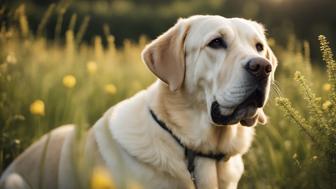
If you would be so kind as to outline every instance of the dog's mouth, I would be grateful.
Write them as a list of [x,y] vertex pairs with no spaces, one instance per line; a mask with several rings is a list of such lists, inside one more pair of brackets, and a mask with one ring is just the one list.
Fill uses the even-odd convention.
[[216,100],[212,103],[211,108],[211,116],[212,120],[215,124],[220,126],[227,125],[232,125],[240,122],[242,126],[251,126],[255,124],[258,118],[257,111],[257,109],[263,107],[266,97],[265,91],[262,91],[258,89],[256,89],[253,93],[246,98],[243,102],[236,107],[234,109],[232,113],[228,115],[223,115],[221,111],[221,106]]

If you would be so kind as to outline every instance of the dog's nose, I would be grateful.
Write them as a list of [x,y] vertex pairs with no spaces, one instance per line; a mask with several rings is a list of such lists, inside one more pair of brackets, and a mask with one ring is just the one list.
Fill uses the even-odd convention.
[[254,58],[250,60],[249,60],[246,65],[245,68],[247,71],[258,79],[263,79],[269,76],[272,70],[272,66],[266,59],[262,58]]

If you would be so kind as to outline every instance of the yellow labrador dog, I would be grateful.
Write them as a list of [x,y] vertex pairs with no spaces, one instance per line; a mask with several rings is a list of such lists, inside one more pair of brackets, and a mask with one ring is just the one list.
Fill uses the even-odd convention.
[[[254,135],[254,126],[257,122],[266,123],[266,117],[263,111],[270,90],[270,86],[277,64],[277,60],[267,43],[263,27],[256,22],[239,18],[228,18],[206,15],[180,19],[173,27],[153,41],[142,51],[143,60],[149,68],[159,79],[145,90],[140,91],[134,96],[119,103],[106,112],[102,118],[89,130],[86,138],[84,158],[94,166],[99,165],[109,170],[118,188],[122,188],[126,178],[131,178],[139,182],[147,189],[193,189],[236,188],[244,169],[242,155],[248,151]],[[76,131],[73,126],[63,126],[52,131],[30,147],[14,161],[4,173],[1,179],[2,188],[58,188],[63,189],[85,187],[76,185],[76,181],[90,178],[75,176],[74,171],[77,157],[73,157],[73,149],[76,149],[74,140]]]

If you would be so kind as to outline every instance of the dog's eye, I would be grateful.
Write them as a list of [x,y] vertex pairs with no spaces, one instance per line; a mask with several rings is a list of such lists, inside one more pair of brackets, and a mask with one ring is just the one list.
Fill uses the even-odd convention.
[[257,51],[260,52],[264,50],[263,44],[259,43],[257,43],[256,46]]
[[212,40],[208,45],[210,48],[217,49],[222,48],[226,49],[227,47],[227,45],[225,41],[221,38],[216,38]]

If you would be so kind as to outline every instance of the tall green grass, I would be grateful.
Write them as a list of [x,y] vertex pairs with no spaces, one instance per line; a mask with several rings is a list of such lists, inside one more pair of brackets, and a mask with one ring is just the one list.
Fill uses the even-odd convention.
[[[323,176],[323,183],[319,184],[319,187],[328,188],[326,187],[336,188],[336,181],[333,179],[336,178],[336,115],[336,65],[331,48],[329,47],[329,43],[324,35],[320,35],[319,38],[321,46],[321,50],[327,69],[327,75],[328,83],[321,85],[325,93],[326,94],[319,94],[312,89],[311,84],[301,72],[296,71],[294,75],[294,79],[299,87],[301,94],[306,102],[305,109],[299,111],[294,107],[289,99],[284,97],[280,97],[276,99],[278,105],[284,114],[293,120],[310,139],[312,144],[312,149],[317,155],[313,157],[320,160],[316,162],[320,169],[319,174]],[[303,116],[303,114],[307,114],[310,116]],[[314,169],[309,171],[315,171]]]
[[[133,94],[149,85],[155,79],[141,61],[139,55],[146,42],[146,37],[140,37],[137,43],[125,40],[123,48],[116,49],[114,43],[114,37],[108,33],[105,37],[96,36],[92,44],[88,44],[79,41],[85,29],[81,29],[76,33],[69,27],[65,35],[65,39],[56,43],[52,40],[48,41],[45,37],[33,34],[29,28],[28,21],[24,13],[24,7],[20,6],[17,10],[16,24],[9,27],[2,26],[0,36],[0,89],[0,128],[1,134],[0,153],[1,171],[19,153],[32,142],[48,131],[63,124],[74,123],[88,127],[94,123],[109,107]],[[36,101],[44,106],[43,113],[36,112]],[[65,83],[70,77],[75,80],[72,87]],[[103,47],[102,40],[107,40],[108,48]],[[40,26],[39,33],[43,33],[44,26]],[[43,19],[40,25],[44,25],[48,21]],[[87,25],[86,17],[83,24]]]
[[[140,53],[147,41],[145,37],[140,37],[138,42],[125,41],[123,47],[116,49],[113,37],[105,25],[104,30],[105,36],[96,36],[90,44],[81,41],[87,27],[95,27],[89,24],[89,17],[79,18],[74,14],[62,40],[61,28],[55,28],[57,40],[47,40],[43,35],[45,27],[52,27],[47,25],[48,19],[55,9],[55,5],[51,5],[41,22],[36,33],[30,30],[28,20],[24,12],[24,6],[20,6],[17,10],[11,26],[2,25],[0,31],[0,83],[0,129],[1,133],[0,154],[0,167],[1,171],[25,148],[45,133],[54,128],[63,124],[74,123],[81,125],[83,129],[90,127],[109,107],[130,96],[149,85],[155,79],[140,59]],[[257,133],[256,138],[251,149],[244,158],[246,170],[240,183],[239,188],[332,188],[333,181],[327,176],[330,170],[326,168],[325,159],[318,150],[309,136],[291,121],[285,117],[275,102],[274,97],[286,96],[305,118],[309,117],[309,108],[293,79],[295,71],[300,70],[310,82],[309,84],[323,100],[328,97],[325,93],[326,87],[322,87],[327,81],[321,69],[311,64],[309,56],[309,44],[300,42],[291,37],[286,48],[277,47],[273,39],[271,44],[280,60],[270,100],[265,110],[269,117],[269,125],[256,127]],[[73,31],[76,20],[82,20],[79,31]],[[62,12],[58,12],[59,22],[63,22]],[[327,141],[323,141],[321,145],[330,145]],[[102,42],[106,42],[107,46],[103,47]]]

